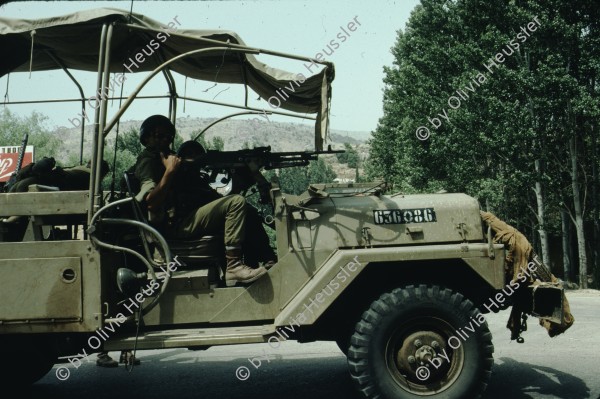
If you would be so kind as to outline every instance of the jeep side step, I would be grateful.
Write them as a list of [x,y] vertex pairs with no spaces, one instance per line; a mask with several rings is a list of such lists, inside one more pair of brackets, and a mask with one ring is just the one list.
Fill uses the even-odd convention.
[[105,342],[104,347],[106,351],[128,350],[132,349],[136,344],[137,349],[183,348],[188,347],[199,347],[226,344],[235,344],[262,343],[267,342],[268,336],[276,331],[275,325],[263,325],[261,326],[235,327],[229,327],[198,329],[183,329],[156,331],[141,333],[137,340],[137,345],[135,336],[113,338]]

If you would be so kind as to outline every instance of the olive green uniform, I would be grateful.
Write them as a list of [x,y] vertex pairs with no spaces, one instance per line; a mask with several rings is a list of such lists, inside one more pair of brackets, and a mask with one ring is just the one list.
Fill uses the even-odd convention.
[[[157,227],[164,234],[173,238],[187,238],[210,234],[224,234],[224,242],[226,246],[239,247],[244,240],[246,208],[244,197],[237,195],[217,198],[218,194],[209,192],[204,188],[203,196],[197,196],[193,194],[201,194],[193,188],[199,186],[195,183],[176,176],[164,203],[160,208],[149,213],[149,222]],[[149,193],[160,182],[165,171],[159,152],[148,149],[144,149],[138,158],[135,168],[135,176],[140,182],[140,190],[136,197],[138,201],[143,203]],[[181,206],[182,202],[192,197],[201,197],[196,200],[192,200],[193,205]],[[183,172],[180,176],[186,176]]]

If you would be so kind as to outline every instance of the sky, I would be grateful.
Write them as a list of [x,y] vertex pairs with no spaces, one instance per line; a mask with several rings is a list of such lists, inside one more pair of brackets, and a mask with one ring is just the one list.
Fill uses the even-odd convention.
[[[133,3],[133,10],[165,24],[177,19],[182,29],[223,29],[235,31],[250,46],[311,57],[323,50],[332,39],[353,20],[360,23],[345,41],[325,59],[334,63],[336,74],[332,86],[331,129],[367,132],[374,130],[382,114],[383,66],[392,66],[393,58],[390,51],[396,40],[398,30],[403,30],[412,10],[420,2],[416,0],[341,1],[299,0],[259,1],[146,1]],[[6,91],[10,101],[80,97],[77,89],[62,71],[43,72],[11,74],[7,91],[7,76],[0,78],[0,101],[4,101]],[[31,19],[50,17],[93,8],[109,7],[130,10],[131,1],[76,2],[14,2],[0,7],[0,17]],[[176,83],[180,95],[185,90],[188,96],[238,103],[243,102],[243,88],[238,86],[218,84],[215,88],[210,82],[187,80],[176,74]],[[70,121],[80,112],[80,103],[9,105],[10,110],[20,115],[28,115],[35,110],[48,116],[48,127],[74,127]],[[168,112],[168,100],[136,100],[122,120],[142,120],[151,114]],[[179,101],[177,117],[220,117],[235,111],[205,104]],[[258,59],[271,66],[297,73],[307,71],[301,62],[260,55]],[[86,98],[94,95],[96,73],[73,71],[83,87]],[[143,89],[141,95],[166,94],[167,90],[164,80],[160,75],[148,87]],[[139,73],[125,81],[124,94],[131,92],[146,73]],[[282,117],[272,117],[274,121],[298,122],[313,125],[311,121]],[[253,95],[249,104],[269,109],[268,104]],[[108,112],[115,112],[119,104],[115,100]]]

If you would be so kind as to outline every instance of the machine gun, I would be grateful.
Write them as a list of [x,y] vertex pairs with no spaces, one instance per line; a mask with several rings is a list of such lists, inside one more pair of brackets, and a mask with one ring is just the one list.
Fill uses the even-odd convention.
[[316,160],[319,155],[341,153],[345,150],[332,150],[330,145],[326,151],[273,152],[272,152],[270,145],[236,151],[209,151],[192,159],[184,159],[184,169],[189,167],[210,170],[209,181],[216,181],[218,175],[224,172],[228,176],[221,179],[220,183],[228,185],[227,194],[232,194],[244,193],[256,183],[260,194],[260,203],[268,203],[268,189],[270,185],[258,170],[251,170],[248,165],[253,164],[259,169],[263,168],[267,170],[301,166],[307,166],[311,160]]
[[248,164],[253,163],[259,167],[267,170],[308,165],[311,160],[316,160],[319,155],[341,153],[345,150],[332,150],[330,145],[326,151],[310,151],[288,152],[271,152],[271,146],[263,146],[252,149],[246,149],[235,151],[215,151],[211,150],[197,157],[192,161],[195,166],[204,167],[214,170],[229,170],[247,167]]

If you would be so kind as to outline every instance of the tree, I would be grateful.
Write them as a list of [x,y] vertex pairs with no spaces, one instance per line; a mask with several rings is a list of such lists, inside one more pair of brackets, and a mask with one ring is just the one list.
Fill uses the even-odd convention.
[[308,168],[304,167],[294,167],[290,168],[286,168],[280,169],[278,174],[280,189],[284,192],[296,195],[300,194],[306,190],[309,184]]
[[221,137],[217,136],[214,136],[210,146],[210,150],[211,149],[219,151],[224,151],[224,141]]
[[357,168],[359,161],[359,156],[356,150],[348,143],[344,143],[344,147],[345,153],[337,153],[336,156],[339,162],[348,164],[348,168]]
[[[221,137],[217,136],[213,137],[212,141],[207,141],[204,135],[200,135],[197,140],[206,150],[210,150],[223,151],[224,149],[224,141]],[[194,131],[196,132],[192,132],[191,137],[194,137],[198,135],[199,131]]]
[[[548,263],[548,234],[558,235],[565,226],[560,210],[566,210],[578,233],[580,284],[585,288],[587,263],[585,222],[600,226],[590,215],[598,215],[598,158],[595,154],[599,109],[597,95],[597,76],[600,69],[600,52],[599,7],[591,0],[579,0],[567,3],[557,1],[499,2],[423,0],[414,10],[404,31],[399,31],[396,44],[392,49],[395,64],[385,68],[384,113],[370,139],[370,156],[365,169],[370,179],[383,178],[389,182],[393,190],[407,192],[430,192],[440,190],[467,192],[511,224],[532,236],[534,246],[542,252],[544,261]],[[416,129],[421,134],[429,131],[431,135],[426,141],[415,138]],[[522,29],[526,28],[527,36],[515,41]],[[569,148],[568,162],[564,155]]]
[[119,151],[128,151],[132,154],[138,155],[142,151],[143,147],[140,142],[139,132],[133,127],[127,131],[118,135],[116,142]]
[[322,158],[318,158],[317,160],[311,161],[308,170],[308,179],[309,183],[331,183],[337,177],[330,165],[325,162]]
[[62,154],[60,151],[62,142],[56,134],[52,134],[44,125],[48,118],[40,113],[34,111],[29,117],[19,117],[5,107],[0,113],[0,146],[11,146],[20,145],[23,139],[25,132],[29,134],[28,144],[34,146],[35,156],[38,160],[44,157],[54,157],[60,159]]
[[299,167],[283,168],[276,171],[272,170],[263,172],[265,177],[269,182],[276,174],[278,178],[280,187],[283,192],[295,195],[298,195],[307,190],[308,186],[312,183],[316,184],[321,183],[332,183],[337,176],[330,165],[326,163],[323,159],[320,158],[314,161],[311,161],[308,167]]
[[107,144],[105,148],[104,157],[110,165],[111,171],[107,177],[102,181],[102,190],[109,190],[113,188],[116,190],[120,190],[120,183],[125,171],[132,167],[135,163],[139,154],[143,148],[140,142],[138,130],[131,128],[125,132],[118,135],[116,139],[116,144]]

